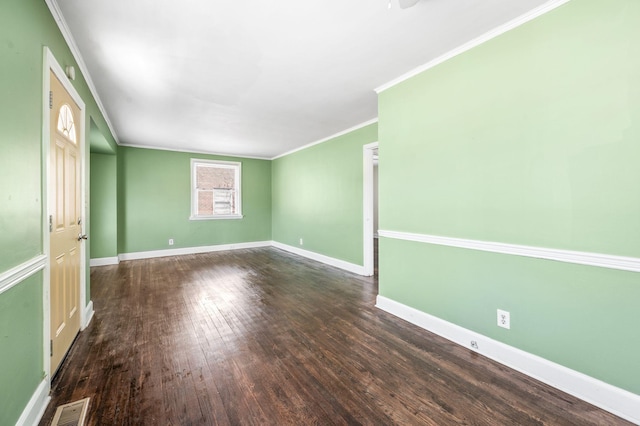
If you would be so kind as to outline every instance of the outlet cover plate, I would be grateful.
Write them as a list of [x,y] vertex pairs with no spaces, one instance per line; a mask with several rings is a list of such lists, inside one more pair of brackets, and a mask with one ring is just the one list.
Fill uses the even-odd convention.
[[510,314],[508,311],[500,310],[502,309],[497,309],[497,324],[498,326],[503,328],[510,329]]

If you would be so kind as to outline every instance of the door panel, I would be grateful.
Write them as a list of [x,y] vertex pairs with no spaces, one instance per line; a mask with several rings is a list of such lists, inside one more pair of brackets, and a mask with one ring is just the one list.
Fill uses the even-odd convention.
[[51,366],[52,374],[56,371],[80,329],[80,242],[78,238],[82,231],[80,210],[81,206],[80,193],[80,168],[78,138],[76,132],[81,132],[80,109],[54,74],[50,72],[52,99],[50,135],[50,171],[49,188],[52,204],[50,211],[53,226],[50,237],[51,275],[50,304],[52,349]]

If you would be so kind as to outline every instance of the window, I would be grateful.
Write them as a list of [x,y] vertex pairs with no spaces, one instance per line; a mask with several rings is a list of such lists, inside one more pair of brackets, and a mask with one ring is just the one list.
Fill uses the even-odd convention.
[[64,104],[60,109],[58,117],[57,128],[64,136],[68,138],[71,142],[76,143],[76,134],[73,113],[68,104]]
[[191,219],[233,219],[242,218],[241,203],[241,163],[195,159],[191,159]]

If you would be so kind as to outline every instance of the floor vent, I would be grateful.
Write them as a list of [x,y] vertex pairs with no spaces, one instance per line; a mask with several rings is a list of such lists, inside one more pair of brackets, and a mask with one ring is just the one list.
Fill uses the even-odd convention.
[[51,426],[83,426],[84,424],[88,408],[90,398],[86,398],[81,400],[59,406],[56,411]]

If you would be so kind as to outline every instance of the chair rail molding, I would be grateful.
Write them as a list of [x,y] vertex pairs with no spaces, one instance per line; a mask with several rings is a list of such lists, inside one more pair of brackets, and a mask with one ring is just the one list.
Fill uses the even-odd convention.
[[461,248],[542,259],[613,269],[635,272],[640,272],[640,258],[628,257],[596,253],[566,250],[495,242],[493,242],[431,235],[385,230],[379,230],[379,236],[394,239]]
[[0,294],[12,288],[37,272],[44,269],[48,258],[44,255],[39,255],[7,271],[0,274]]

